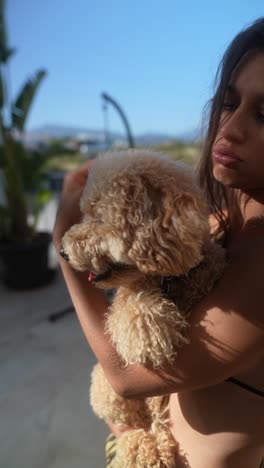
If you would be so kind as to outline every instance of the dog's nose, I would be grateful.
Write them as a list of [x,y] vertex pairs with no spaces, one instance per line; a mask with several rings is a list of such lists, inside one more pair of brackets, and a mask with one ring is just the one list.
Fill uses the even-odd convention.
[[62,258],[63,258],[67,261],[69,261],[69,256],[65,251],[63,247],[61,247],[59,252]]

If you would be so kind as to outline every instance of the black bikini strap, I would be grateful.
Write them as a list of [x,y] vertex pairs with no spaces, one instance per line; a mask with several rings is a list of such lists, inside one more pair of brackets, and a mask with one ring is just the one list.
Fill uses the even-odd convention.
[[245,383],[240,381],[237,379],[233,377],[229,377],[231,378],[226,379],[226,381],[229,381],[240,386],[245,389],[260,396],[264,397],[264,391],[259,390]]

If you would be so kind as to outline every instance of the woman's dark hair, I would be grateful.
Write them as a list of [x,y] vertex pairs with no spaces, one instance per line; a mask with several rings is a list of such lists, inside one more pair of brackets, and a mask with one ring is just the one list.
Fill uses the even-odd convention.
[[234,39],[226,51],[220,64],[216,75],[215,84],[216,91],[213,97],[209,102],[209,118],[206,137],[198,170],[198,179],[200,184],[206,195],[209,206],[218,223],[218,228],[212,235],[216,237],[223,236],[223,241],[229,232],[230,222],[235,216],[239,216],[238,205],[234,197],[234,190],[224,186],[213,177],[212,162],[212,147],[216,137],[227,87],[233,74],[241,62],[248,54],[259,51],[264,51],[264,16],[256,21],[246,29],[241,31]]

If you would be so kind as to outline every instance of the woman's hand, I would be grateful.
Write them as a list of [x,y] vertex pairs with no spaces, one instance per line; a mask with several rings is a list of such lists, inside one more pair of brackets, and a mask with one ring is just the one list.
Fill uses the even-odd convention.
[[61,239],[66,231],[73,225],[80,222],[82,216],[79,205],[82,192],[87,180],[88,174],[93,161],[89,160],[80,167],[70,172],[65,175],[59,206],[57,212],[53,233],[53,240],[55,247],[59,246]]

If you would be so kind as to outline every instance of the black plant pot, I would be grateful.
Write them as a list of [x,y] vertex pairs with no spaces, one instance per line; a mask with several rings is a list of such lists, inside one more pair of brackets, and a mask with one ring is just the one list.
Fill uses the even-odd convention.
[[46,232],[39,232],[32,240],[22,241],[4,241],[0,242],[0,255],[3,265],[3,280],[6,285],[7,286],[13,289],[30,289],[46,285],[53,279],[55,272],[48,265],[48,252],[51,241],[51,234]]

